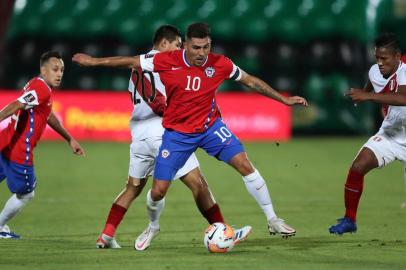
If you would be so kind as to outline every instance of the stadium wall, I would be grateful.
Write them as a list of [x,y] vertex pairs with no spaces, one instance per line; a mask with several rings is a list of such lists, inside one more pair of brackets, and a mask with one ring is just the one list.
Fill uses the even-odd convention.
[[[79,140],[110,141],[131,141],[128,122],[133,108],[128,93],[120,92],[68,91],[53,93],[53,110],[73,136]],[[220,93],[217,98],[223,117],[228,126],[241,140],[247,141],[256,140],[265,141],[272,140],[285,141],[291,139],[291,108],[277,102],[256,94],[244,93]],[[0,90],[0,108],[18,97],[19,92],[8,90]],[[54,131],[47,127],[42,139],[49,140],[59,140],[60,138]],[[7,120],[0,124],[0,128],[5,128]]]

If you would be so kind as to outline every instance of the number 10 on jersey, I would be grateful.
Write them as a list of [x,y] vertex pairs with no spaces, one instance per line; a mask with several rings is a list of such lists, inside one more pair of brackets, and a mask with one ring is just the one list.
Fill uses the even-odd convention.
[[201,82],[201,78],[199,77],[193,77],[188,75],[187,78],[187,85],[185,89],[185,90],[190,91],[188,90],[198,91],[200,88]]

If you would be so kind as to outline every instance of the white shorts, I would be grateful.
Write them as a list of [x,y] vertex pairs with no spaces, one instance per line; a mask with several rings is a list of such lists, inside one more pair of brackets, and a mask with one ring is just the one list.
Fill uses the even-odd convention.
[[406,161],[406,147],[398,143],[389,137],[383,134],[376,134],[369,139],[363,146],[371,150],[375,155],[378,161],[379,167],[382,167],[396,160],[401,160],[405,165]]
[[[157,136],[155,137],[150,137],[137,140],[133,139],[133,140],[130,146],[130,153],[129,176],[135,178],[144,178],[153,175],[153,172],[155,164],[155,160],[162,142],[162,136]],[[185,175],[194,169],[199,167],[199,163],[194,153],[190,157],[185,164],[175,175],[174,179],[177,179]]]

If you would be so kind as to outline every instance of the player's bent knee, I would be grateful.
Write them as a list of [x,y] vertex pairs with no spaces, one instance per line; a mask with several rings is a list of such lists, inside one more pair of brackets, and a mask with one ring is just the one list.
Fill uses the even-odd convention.
[[242,161],[238,164],[238,171],[244,176],[248,175],[254,172],[255,170],[255,169],[250,162],[246,159]]
[[361,160],[356,160],[352,162],[351,170],[357,172],[357,173],[365,175],[372,167],[372,165],[368,164],[369,163]]
[[124,194],[126,198],[131,200],[131,201],[138,197],[138,196],[143,190],[147,181],[147,178],[138,179],[136,178],[129,177],[126,184],[125,191],[121,193]]
[[351,168],[354,171],[364,175],[370,171],[370,170],[379,166],[379,163],[377,158],[374,152],[368,148],[364,147],[360,152],[352,163]]
[[164,197],[164,195],[160,192],[156,190],[153,190],[152,188],[151,193],[151,199],[154,201],[159,201],[163,199]]
[[158,187],[155,187],[151,189],[151,196],[152,200],[157,201],[161,200],[165,197],[166,193],[166,190]]
[[229,164],[237,170],[241,175],[245,176],[250,174],[254,172],[256,170],[248,159],[247,154],[244,152],[238,154],[231,159]]
[[127,180],[127,187],[141,187],[141,188],[145,186],[146,182],[146,178],[138,179],[140,178],[134,178],[129,176]]
[[35,193],[33,190],[32,192],[24,194],[16,194],[17,198],[25,202],[27,202],[33,199],[35,195]]

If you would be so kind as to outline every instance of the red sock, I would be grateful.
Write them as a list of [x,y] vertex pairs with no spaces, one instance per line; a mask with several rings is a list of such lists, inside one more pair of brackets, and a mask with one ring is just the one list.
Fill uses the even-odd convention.
[[111,237],[114,237],[115,233],[115,232],[117,228],[124,216],[127,210],[127,209],[117,204],[113,203],[113,204],[110,210],[103,233]]
[[355,222],[356,218],[357,210],[361,195],[362,195],[363,187],[364,175],[361,174],[350,169],[347,178],[345,185],[344,195],[346,212],[344,217],[347,217],[351,219],[351,220]]
[[219,222],[224,223],[224,219],[222,215],[221,211],[218,205],[219,204],[214,204],[212,207],[207,210],[203,212],[201,212],[203,216],[207,219],[208,223],[211,224],[217,222]]

